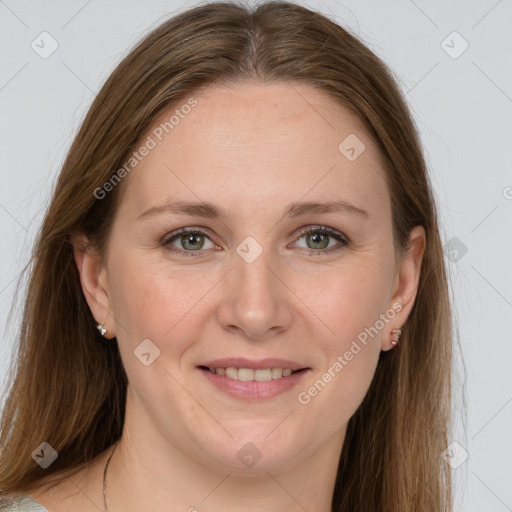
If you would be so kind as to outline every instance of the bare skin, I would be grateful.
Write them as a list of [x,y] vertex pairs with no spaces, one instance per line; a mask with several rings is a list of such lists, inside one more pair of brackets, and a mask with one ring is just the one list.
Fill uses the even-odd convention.
[[[303,84],[252,84],[230,88],[216,87],[193,94],[199,104],[169,132],[122,183],[123,190],[105,260],[84,249],[83,238],[74,239],[75,255],[84,293],[95,319],[108,329],[106,338],[116,338],[129,380],[125,428],[109,469],[109,511],[174,510],[206,512],[255,510],[330,512],[336,472],[348,422],[361,403],[373,378],[380,352],[391,348],[391,330],[403,326],[413,306],[425,247],[425,231],[419,226],[411,233],[411,252],[398,263],[393,252],[390,198],[378,149],[354,115],[317,90]],[[243,357],[253,360],[274,357],[295,361],[308,369],[295,387],[266,400],[252,401],[231,397],[211,384],[198,365],[220,357]],[[103,510],[102,479],[108,450],[86,469],[51,490],[35,489],[32,495],[52,512]],[[166,210],[145,214],[150,209],[176,200],[211,202],[226,214],[221,218],[182,215]],[[284,214],[292,202],[329,202],[342,200],[367,211],[367,215],[350,212],[312,212],[293,217]],[[383,327],[337,372],[333,366],[365,329],[374,325],[387,314]],[[353,162],[339,150],[339,143],[354,133],[366,148]],[[147,338],[161,351],[152,364],[145,366],[132,352]],[[263,252],[248,264],[235,249],[248,237],[255,239]],[[251,468],[244,465],[237,454],[248,442],[257,447],[261,457]],[[307,392],[330,369],[331,379],[319,392]],[[349,240],[346,246],[336,238],[313,230],[325,226]],[[190,235],[174,234],[182,227],[194,228],[196,237],[189,246]]]

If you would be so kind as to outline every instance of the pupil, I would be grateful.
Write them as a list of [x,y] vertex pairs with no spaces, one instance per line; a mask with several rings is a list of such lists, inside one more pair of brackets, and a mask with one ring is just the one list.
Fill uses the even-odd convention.
[[[188,248],[196,249],[198,248],[200,249],[201,248],[203,244],[202,244],[200,239],[201,235],[197,234],[189,234],[184,237],[184,241],[185,243],[183,244],[184,248],[187,248],[187,244],[191,244]],[[195,242],[199,242],[200,243],[195,244]]]
[[323,244],[320,248],[325,249],[328,245],[328,236],[324,234],[320,233],[316,233],[311,235],[310,236],[310,240],[312,240],[314,244],[315,244],[327,241],[327,244]]

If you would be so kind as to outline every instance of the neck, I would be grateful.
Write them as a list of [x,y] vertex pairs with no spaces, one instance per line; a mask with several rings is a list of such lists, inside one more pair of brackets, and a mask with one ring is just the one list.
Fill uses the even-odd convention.
[[339,456],[343,442],[344,432],[335,436],[319,450],[292,463],[273,467],[256,464],[250,471],[243,471],[235,467],[220,467],[213,462],[209,465],[195,460],[186,453],[187,443],[179,446],[164,439],[145,422],[132,424],[127,416],[125,428],[108,468],[108,512],[133,512],[141,510],[165,510],[170,508],[190,512],[204,511],[241,512],[260,510],[299,512],[310,510],[317,512],[330,512]]
[[[121,443],[109,469],[107,512],[133,512],[141,510],[162,510],[173,509],[191,512],[197,512],[201,510],[231,512],[247,512],[257,510],[271,510],[275,512],[303,512],[308,509],[317,512],[331,512],[331,505],[334,488],[334,478],[327,482],[321,482],[314,476],[322,473],[325,468],[307,467],[293,472],[277,471],[246,477],[237,476],[232,472],[209,472],[203,469],[192,474],[188,471],[176,471],[171,467],[166,469],[151,467],[152,457],[140,459],[127,451],[131,448]],[[167,479],[165,474],[173,475]]]

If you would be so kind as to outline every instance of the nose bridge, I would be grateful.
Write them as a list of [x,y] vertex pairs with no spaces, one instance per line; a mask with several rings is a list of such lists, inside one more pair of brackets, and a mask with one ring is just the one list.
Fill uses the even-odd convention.
[[239,244],[233,257],[232,270],[229,274],[220,311],[219,319],[225,328],[234,328],[235,326],[244,331],[247,337],[261,338],[269,332],[283,329],[287,327],[291,319],[291,313],[286,296],[286,288],[275,275],[279,266],[273,256],[271,248],[260,243],[251,237],[247,237]]
[[253,239],[242,242],[237,249],[237,256],[234,260],[235,289],[234,294],[240,304],[245,304],[246,314],[250,313],[249,309],[253,309],[253,315],[258,314],[266,314],[275,307],[274,302],[279,294],[279,291],[275,289],[277,284],[273,278],[274,274],[271,270],[272,266],[272,255],[270,247],[263,247]]
[[[275,282],[274,273],[272,269],[273,260],[270,248],[266,248],[252,260],[247,260],[242,256],[238,255],[234,262],[234,271],[236,282],[236,286],[239,290],[241,295],[257,300],[269,296],[268,298],[276,292],[275,287]],[[255,248],[251,248],[249,252],[253,252]]]

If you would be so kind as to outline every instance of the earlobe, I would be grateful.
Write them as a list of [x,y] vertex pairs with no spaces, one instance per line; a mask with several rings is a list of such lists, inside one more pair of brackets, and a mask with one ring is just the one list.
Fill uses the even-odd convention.
[[409,239],[409,249],[401,261],[396,279],[395,289],[389,307],[392,307],[396,312],[397,308],[395,305],[400,304],[399,310],[392,321],[392,327],[384,335],[382,341],[382,350],[390,350],[398,343],[398,339],[401,333],[401,328],[406,322],[415,302],[417,294],[421,271],[422,262],[426,247],[426,236],[423,226],[416,226],[411,231]]
[[100,256],[88,239],[84,233],[74,233],[71,238],[74,252],[74,257],[80,277],[81,287],[92,314],[98,324],[102,324],[102,329],[107,330],[104,332],[100,331],[105,338],[111,338],[115,336],[115,326],[113,320],[109,295],[108,284],[106,277],[106,270]]

